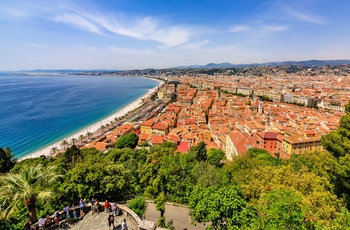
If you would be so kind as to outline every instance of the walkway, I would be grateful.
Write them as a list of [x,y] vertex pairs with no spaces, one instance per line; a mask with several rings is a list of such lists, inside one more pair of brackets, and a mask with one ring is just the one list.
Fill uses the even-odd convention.
[[[187,207],[179,205],[172,204],[170,203],[166,203],[165,206],[165,212],[164,216],[166,220],[166,221],[173,220],[173,226],[174,226],[176,230],[181,230],[185,229],[190,230],[205,230],[206,228],[205,224],[199,223],[195,224],[197,225],[192,225],[191,222],[190,211]],[[160,212],[156,210],[156,205],[151,201],[147,201],[147,205],[146,210],[145,219],[156,222],[157,224],[158,219],[160,216]]]
[[[90,212],[86,214],[82,220],[80,220],[73,224],[70,224],[67,229],[74,230],[104,230],[108,229],[107,226],[108,220],[107,222],[108,216],[105,212],[104,212],[92,214]],[[134,222],[125,215],[127,214],[122,214],[124,215],[116,216],[115,219],[115,230],[120,229],[121,229],[121,224],[124,218],[125,219],[129,230],[136,230],[139,228],[133,223]]]

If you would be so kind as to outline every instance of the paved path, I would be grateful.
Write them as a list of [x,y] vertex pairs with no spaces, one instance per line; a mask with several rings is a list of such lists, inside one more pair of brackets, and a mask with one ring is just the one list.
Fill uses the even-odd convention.
[[[186,207],[178,205],[174,205],[169,203],[166,203],[165,208],[165,212],[164,216],[166,220],[166,221],[173,220],[173,226],[174,226],[176,230],[181,230],[185,229],[190,230],[205,230],[206,226],[204,224],[198,223],[196,225],[192,225],[191,223],[190,210]],[[148,201],[147,203],[146,212],[145,216],[147,220],[153,221],[157,223],[158,219],[160,216],[160,212],[156,210],[156,205],[152,202]]]
[[[90,212],[85,215],[83,219],[78,221],[75,223],[68,225],[67,229],[74,230],[106,230],[110,228],[107,228],[108,219],[108,215],[104,212],[102,212],[98,214],[91,214],[91,212]],[[126,221],[129,230],[137,230],[138,228],[131,220],[126,217],[126,215],[115,216],[115,220],[114,222],[115,226],[115,230],[120,229],[121,229],[121,223],[125,217]]]

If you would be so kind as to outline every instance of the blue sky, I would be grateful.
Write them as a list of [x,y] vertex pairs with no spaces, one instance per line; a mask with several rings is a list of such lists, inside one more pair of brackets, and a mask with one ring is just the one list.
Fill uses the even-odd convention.
[[134,0],[0,0],[0,70],[43,69],[121,69],[167,68],[176,66],[226,62],[235,63],[255,63],[274,61],[322,59],[350,59],[350,13],[350,0]]

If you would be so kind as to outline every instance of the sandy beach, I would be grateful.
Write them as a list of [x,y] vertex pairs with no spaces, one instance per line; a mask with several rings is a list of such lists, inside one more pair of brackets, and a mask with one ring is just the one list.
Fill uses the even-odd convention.
[[88,132],[93,133],[97,131],[102,128],[100,127],[103,125],[110,124],[110,122],[115,120],[115,118],[118,118],[137,108],[142,105],[142,99],[146,98],[156,91],[158,87],[160,87],[163,83],[162,81],[155,79],[154,80],[158,81],[158,85],[155,87],[149,90],[147,93],[131,103],[119,110],[117,112],[110,116],[87,127],[77,132],[72,135],[65,138],[57,142],[47,146],[35,152],[29,154],[19,159],[19,160],[23,160],[29,158],[34,158],[38,157],[42,155],[49,156],[52,154],[51,149],[53,148],[57,148],[58,150],[62,149],[61,143],[63,140],[67,140],[70,143],[73,138],[79,140],[79,136],[82,135],[86,136]]

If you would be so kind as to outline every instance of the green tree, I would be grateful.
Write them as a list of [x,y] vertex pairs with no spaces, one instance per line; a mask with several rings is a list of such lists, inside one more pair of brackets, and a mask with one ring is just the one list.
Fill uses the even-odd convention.
[[128,202],[128,207],[134,211],[138,216],[142,218],[145,212],[146,206],[145,199],[142,197],[140,196],[133,199]]
[[310,221],[306,219],[308,212],[307,207],[304,207],[301,203],[302,196],[292,189],[283,189],[281,190],[275,190],[268,192],[262,194],[257,203],[254,207],[257,213],[256,218],[252,219],[251,228],[254,229],[262,229],[260,230],[268,229],[272,230],[287,229],[312,229]]
[[[155,200],[156,208],[159,212],[160,210],[160,217],[162,218],[164,217],[165,209],[165,204],[166,200],[164,192],[161,192]],[[159,225],[158,223],[159,228],[160,227],[163,227],[165,223],[164,221],[164,224]]]
[[342,117],[341,117],[338,129],[327,134],[323,136],[322,137],[321,141],[324,148],[330,152],[337,158],[341,156],[345,156],[346,154],[350,153],[350,100],[346,106],[345,105],[345,110],[346,114]]
[[68,145],[68,141],[66,140],[61,140],[63,141],[59,144],[64,148],[65,151]]
[[262,194],[270,191],[282,189],[292,189],[298,192],[301,196],[301,204],[305,207],[309,207],[312,215],[316,217],[315,219],[322,219],[322,221],[327,222],[331,221],[334,216],[341,210],[342,203],[333,192],[333,185],[325,178],[317,175],[304,166],[299,171],[295,171],[291,165],[284,165],[282,166],[270,166],[260,167],[253,170],[248,175],[244,176],[244,182],[241,186],[244,193],[249,200],[251,205],[256,205]]
[[191,153],[195,154],[197,161],[206,161],[207,157],[206,145],[203,141],[198,144],[198,145],[191,147],[190,152]]
[[83,157],[81,153],[81,150],[74,145],[70,147],[64,152],[64,162],[68,165],[72,167],[70,168],[74,167],[74,166],[79,160],[83,159]]
[[1,219],[9,219],[15,212],[22,203],[28,208],[29,218],[33,223],[37,221],[36,208],[36,204],[37,200],[45,201],[51,198],[55,195],[55,191],[52,189],[52,185],[56,183],[57,179],[61,176],[56,173],[53,167],[48,167],[44,168],[40,163],[39,165],[23,166],[19,172],[15,174],[11,173],[0,177],[1,190],[0,193],[0,202],[5,205],[5,208],[0,214]]
[[16,164],[16,160],[13,155],[11,149],[8,147],[7,147],[4,149],[0,147],[0,173],[6,173],[10,171],[15,165]]
[[249,222],[251,210],[249,210],[248,203],[244,198],[243,194],[241,190],[238,186],[233,185],[218,187],[211,186],[213,187],[204,188],[197,185],[194,190],[191,194],[190,199],[189,206],[191,210],[191,215],[195,221],[202,222],[209,222],[214,229],[240,229],[245,227]]
[[125,198],[125,196],[133,194],[131,184],[134,180],[130,170],[126,168],[123,164],[113,162],[103,153],[84,155],[84,161],[78,161],[73,168],[68,171],[64,182],[61,186],[60,189],[65,196],[68,202],[75,202],[80,198],[89,198],[94,197],[98,199],[121,200]]
[[221,150],[213,148],[211,148],[207,153],[207,162],[214,166],[218,168],[221,167],[222,167],[223,163],[221,161],[225,159],[225,153]]
[[130,147],[128,148],[132,148],[132,149],[136,147],[138,143],[138,136],[134,133],[130,133],[126,135],[119,138],[116,142],[115,147],[120,149]]

